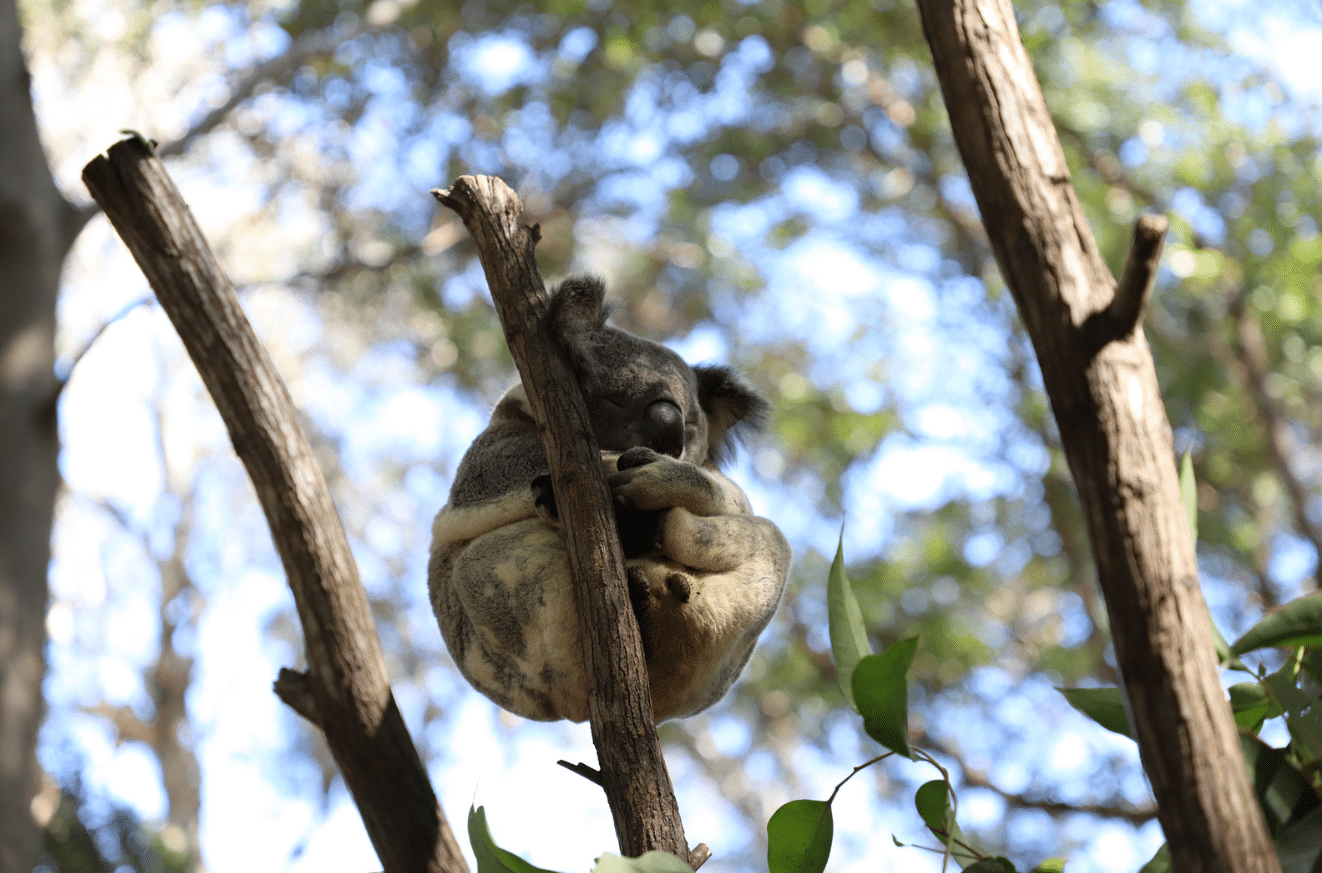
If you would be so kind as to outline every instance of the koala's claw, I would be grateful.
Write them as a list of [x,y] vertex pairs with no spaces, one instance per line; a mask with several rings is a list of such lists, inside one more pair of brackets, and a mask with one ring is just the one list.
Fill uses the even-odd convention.
[[643,466],[661,459],[662,455],[648,447],[638,446],[629,449],[619,456],[616,465],[617,470],[624,470]]

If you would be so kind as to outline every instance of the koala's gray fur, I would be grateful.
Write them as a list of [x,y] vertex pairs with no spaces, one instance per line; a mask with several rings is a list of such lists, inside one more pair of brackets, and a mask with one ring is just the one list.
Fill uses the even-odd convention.
[[[641,630],[657,720],[694,714],[719,700],[738,676],[781,597],[792,555],[786,539],[770,521],[753,515],[745,493],[716,469],[743,427],[758,424],[766,404],[727,367],[690,367],[671,350],[605,324],[604,285],[593,277],[569,278],[552,295],[547,315],[550,331],[578,376],[609,480],[625,550],[630,594]],[[449,650],[466,679],[500,706],[533,720],[587,719],[587,690],[575,597],[544,455],[523,387],[518,384],[497,403],[488,428],[478,436],[462,460],[448,503],[435,518],[428,578],[432,603]]]

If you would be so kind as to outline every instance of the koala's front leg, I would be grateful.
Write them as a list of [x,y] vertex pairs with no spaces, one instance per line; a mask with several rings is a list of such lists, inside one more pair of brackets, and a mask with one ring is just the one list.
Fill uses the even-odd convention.
[[681,507],[699,516],[751,514],[751,507],[741,489],[713,468],[703,467],[668,457],[646,448],[639,447],[628,450],[617,458],[617,472],[609,477],[609,484],[617,506],[633,510],[653,511]]

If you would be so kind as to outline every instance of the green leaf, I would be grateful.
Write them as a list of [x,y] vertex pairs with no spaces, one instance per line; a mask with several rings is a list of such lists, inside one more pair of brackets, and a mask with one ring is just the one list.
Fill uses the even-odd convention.
[[550,873],[497,846],[490,832],[483,807],[471,807],[468,819],[468,830],[479,873]]
[[833,833],[833,819],[829,803],[815,800],[794,800],[780,807],[771,817],[767,824],[768,844],[768,864],[770,873],[822,873],[829,858]]
[[929,829],[933,831],[944,844],[951,822],[950,817],[949,790],[944,780],[933,780],[919,787],[915,796],[915,806],[920,816]]
[[1132,738],[1123,692],[1119,687],[1102,687],[1100,688],[1057,688],[1070,704],[1108,730]]
[[1256,732],[1266,719],[1281,715],[1283,711],[1268,694],[1260,682],[1245,682],[1231,686],[1229,690],[1230,703],[1236,723],[1239,727]]
[[[1179,479],[1181,498],[1192,540],[1196,547],[1198,537],[1198,520],[1197,487],[1193,469],[1190,450],[1186,449],[1180,461]],[[1219,664],[1232,669],[1247,671],[1246,667],[1234,656],[1229,645],[1213,620],[1209,609],[1208,619]]]
[[1197,543],[1198,534],[1197,497],[1197,488],[1192,465],[1190,449],[1186,449],[1180,462],[1179,480],[1181,496],[1193,542]]
[[984,858],[964,868],[965,873],[1016,873],[1016,869],[1011,861],[1001,856]]
[[1322,647],[1322,593],[1314,593],[1292,601],[1276,611],[1266,616],[1235,643],[1232,650],[1237,655],[1271,646],[1296,647]]
[[1066,859],[1060,858],[1049,858],[1042,861],[1033,869],[1032,873],[1064,873],[1066,863]]
[[1284,711],[1288,729],[1294,746],[1307,765],[1322,760],[1322,706],[1317,706],[1317,701],[1300,689],[1296,683],[1297,665],[1291,660],[1280,670],[1264,678],[1263,683],[1273,699]]
[[1234,653],[1212,618],[1210,610],[1204,606],[1207,611],[1208,622],[1211,632],[1215,650],[1219,664],[1229,669],[1239,670],[1245,672],[1251,672]]
[[1139,871],[1139,873],[1173,873],[1173,867],[1168,846],[1164,842],[1158,849],[1151,860],[1144,865]]
[[1316,808],[1308,815],[1284,828],[1277,841],[1277,852],[1283,873],[1315,873],[1322,865],[1322,808]]
[[915,807],[928,828],[950,852],[950,856],[965,868],[981,860],[967,848],[969,844],[958,826],[951,801],[951,789],[945,780],[933,780],[919,787],[915,795]]
[[1290,823],[1302,819],[1319,808],[1319,799],[1306,777],[1294,764],[1283,750],[1270,747],[1255,737],[1240,734],[1240,743],[1253,786],[1269,830],[1273,837],[1279,836]]
[[852,675],[852,689],[858,711],[863,718],[865,731],[875,740],[891,751],[911,758],[912,754],[907,743],[907,674],[916,653],[917,637],[912,637],[893,644],[878,655],[869,655],[861,659]]
[[827,597],[829,629],[833,655],[837,670],[837,680],[842,693],[852,709],[858,711],[853,692],[851,679],[858,662],[871,652],[859,606],[844,568],[842,528],[838,549],[828,575]]
[[684,861],[672,854],[660,851],[650,851],[637,858],[627,858],[606,852],[596,860],[595,873],[693,873],[692,868]]

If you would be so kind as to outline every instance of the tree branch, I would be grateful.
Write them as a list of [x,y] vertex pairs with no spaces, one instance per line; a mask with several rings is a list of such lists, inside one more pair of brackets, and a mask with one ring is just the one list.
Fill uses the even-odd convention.
[[1032,340],[1086,518],[1138,745],[1176,868],[1187,873],[1279,871],[1279,864],[1246,771],[1236,729],[1219,682],[1191,538],[1180,501],[1171,434],[1150,352],[1140,326],[1099,346],[1086,328],[1090,315],[1114,307],[1127,319],[1142,314],[1143,269],[1138,265],[1121,301],[1081,210],[1045,100],[1019,36],[1010,0],[917,0],[954,134],[999,265]]
[[83,180],[135,257],[185,345],[226,424],[230,437],[254,484],[284,566],[305,633],[309,666],[308,685],[329,745],[361,812],[368,834],[386,870],[468,872],[391,693],[388,675],[366,596],[328,489],[299,427],[292,401],[243,313],[232,288],[164,167],[140,137],[122,141],[84,167]]
[[538,425],[567,542],[570,569],[574,580],[587,680],[589,716],[604,786],[623,855],[635,857],[653,849],[670,852],[694,865],[655,728],[648,677],[640,635],[628,593],[611,498],[583,398],[574,375],[542,328],[547,297],[533,255],[540,229],[522,223],[523,206],[516,194],[497,177],[463,176],[449,189],[432,191],[441,203],[458,213],[474,238],[499,317]]
[[1229,302],[1229,313],[1234,320],[1235,334],[1235,355],[1241,365],[1246,386],[1264,426],[1273,465],[1290,498],[1298,531],[1310,542],[1322,561],[1322,527],[1310,518],[1307,511],[1310,495],[1307,486],[1291,467],[1290,461],[1294,448],[1288,425],[1288,417],[1279,403],[1267,389],[1267,376],[1270,370],[1264,339],[1260,325],[1250,312],[1242,290],[1233,295]]
[[1081,813],[1104,818],[1118,819],[1140,827],[1156,817],[1158,811],[1152,806],[1136,807],[1118,799],[1111,802],[1085,803],[1071,803],[1051,800],[1023,792],[1012,792],[997,786],[985,772],[970,767],[958,748],[935,737],[924,730],[920,736],[922,745],[954,760],[958,764],[964,784],[989,790],[1001,797],[1010,808],[1039,810],[1053,816],[1077,814]]

